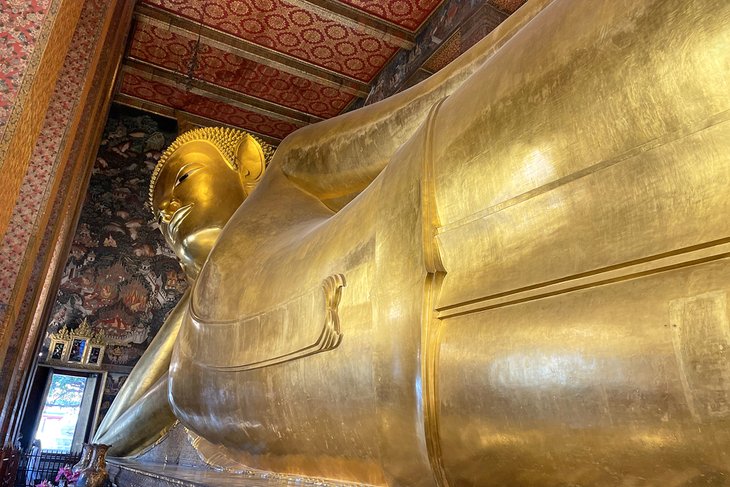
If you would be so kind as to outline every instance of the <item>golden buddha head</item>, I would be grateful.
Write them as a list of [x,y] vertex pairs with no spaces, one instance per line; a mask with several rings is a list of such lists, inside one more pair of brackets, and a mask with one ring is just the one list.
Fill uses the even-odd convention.
[[224,226],[260,179],[264,169],[274,152],[274,148],[250,134],[235,129],[211,127],[192,130],[180,135],[163,153],[152,175],[149,193],[149,203],[166,240],[180,259],[188,275],[195,277],[206,259]]

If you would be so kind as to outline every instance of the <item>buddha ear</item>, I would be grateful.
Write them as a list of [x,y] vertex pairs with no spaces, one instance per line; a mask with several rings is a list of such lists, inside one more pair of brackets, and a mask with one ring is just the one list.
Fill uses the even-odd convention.
[[247,134],[240,143],[236,152],[236,157],[239,167],[239,171],[242,181],[246,186],[255,184],[260,178],[265,168],[265,159],[263,151],[259,143],[251,136]]

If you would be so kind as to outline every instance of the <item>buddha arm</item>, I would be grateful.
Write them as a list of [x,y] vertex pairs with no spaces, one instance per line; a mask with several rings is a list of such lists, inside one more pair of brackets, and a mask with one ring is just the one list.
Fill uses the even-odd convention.
[[453,92],[524,26],[554,0],[535,0],[520,8],[521,15],[509,18],[474,47],[427,80],[410,89],[362,109],[300,129],[285,139],[279,147],[275,160],[289,180],[316,197],[332,210],[338,211],[364,189],[377,176],[400,146],[413,135],[435,103]]
[[151,385],[136,401],[123,411],[102,435],[96,437],[94,441],[112,445],[108,453],[112,456],[137,456],[153,445],[165,435],[175,423],[175,418],[167,400],[168,386],[168,377],[166,373],[156,382]]
[[168,372],[172,351],[190,296],[190,288],[183,295],[178,303],[173,309],[157,334],[130,374],[98,428],[95,438],[98,442],[124,413],[129,409]]

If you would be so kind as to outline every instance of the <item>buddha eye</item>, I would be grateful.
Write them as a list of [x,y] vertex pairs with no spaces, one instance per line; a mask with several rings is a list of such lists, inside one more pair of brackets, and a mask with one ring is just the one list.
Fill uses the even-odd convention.
[[186,179],[197,171],[201,169],[201,166],[194,164],[189,164],[180,170],[179,175],[175,183],[175,187],[183,183]]

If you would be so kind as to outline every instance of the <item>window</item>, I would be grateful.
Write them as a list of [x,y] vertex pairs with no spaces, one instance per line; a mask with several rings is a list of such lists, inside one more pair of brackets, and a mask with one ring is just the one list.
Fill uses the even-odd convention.
[[53,371],[36,432],[35,438],[40,440],[42,449],[63,452],[77,451],[83,443],[89,411],[93,398],[96,379],[88,376],[73,375]]

